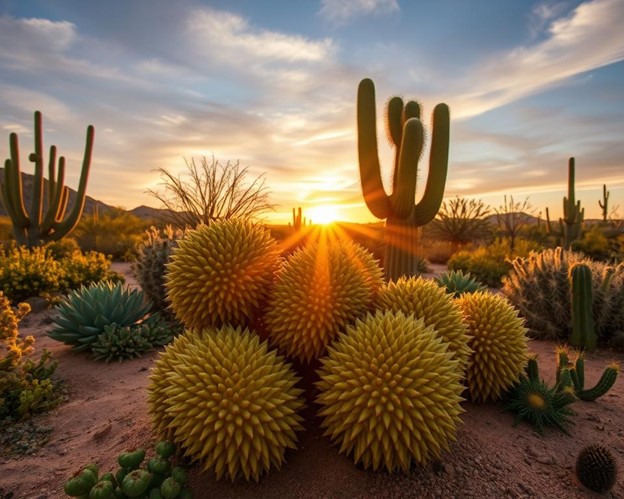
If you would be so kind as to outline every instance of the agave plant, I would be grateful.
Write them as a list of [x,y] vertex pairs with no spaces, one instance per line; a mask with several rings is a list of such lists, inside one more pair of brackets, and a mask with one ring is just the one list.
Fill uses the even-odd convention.
[[63,302],[56,306],[57,317],[53,321],[56,325],[52,331],[48,333],[51,338],[72,346],[73,350],[80,352],[88,350],[93,342],[104,332],[106,326],[113,324],[121,327],[134,325],[147,315],[151,308],[151,303],[144,300],[144,293],[139,289],[132,290],[122,287],[121,283],[113,284],[107,281],[72,291]]
[[462,270],[451,270],[443,273],[434,279],[438,285],[446,288],[448,294],[452,294],[455,299],[464,293],[473,293],[479,291],[486,291],[487,287],[473,277],[469,272],[464,274]]

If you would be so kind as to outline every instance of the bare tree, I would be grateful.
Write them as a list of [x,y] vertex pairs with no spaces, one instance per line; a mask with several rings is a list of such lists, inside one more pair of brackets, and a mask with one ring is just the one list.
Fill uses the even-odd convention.
[[251,181],[247,181],[248,167],[241,167],[238,161],[234,163],[229,161],[224,165],[213,157],[210,161],[204,156],[198,165],[194,158],[185,161],[187,167],[186,180],[180,176],[176,176],[164,168],[157,169],[163,181],[164,191],[147,190],[147,193],[159,200],[171,213],[168,222],[181,229],[193,228],[202,223],[208,225],[215,221],[235,218],[256,219],[261,213],[274,209],[274,205],[269,202],[269,192],[265,184],[264,173]]
[[456,252],[460,246],[472,241],[486,237],[490,234],[491,230],[490,224],[486,217],[491,209],[480,200],[469,199],[456,197],[456,198],[443,202],[441,208],[436,217],[429,225],[430,234],[441,240],[447,241],[451,243],[451,252]]
[[495,209],[497,222],[499,228],[504,235],[509,241],[511,251],[515,250],[515,242],[522,229],[529,224],[535,210],[528,201],[528,197],[522,202],[514,202],[514,198],[510,195],[508,200],[506,194],[504,197],[504,204],[497,209]]

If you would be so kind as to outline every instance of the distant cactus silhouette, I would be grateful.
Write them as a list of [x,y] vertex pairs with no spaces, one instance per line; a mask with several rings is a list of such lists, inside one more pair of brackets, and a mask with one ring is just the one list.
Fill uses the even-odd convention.
[[546,208],[546,219],[548,232],[561,238],[561,244],[564,248],[569,249],[573,240],[580,238],[584,213],[584,208],[581,210],[580,201],[575,202],[575,160],[573,157],[569,159],[568,174],[568,196],[563,198],[563,207],[564,217],[559,219],[559,229],[555,230],[552,226],[550,221],[548,208]]

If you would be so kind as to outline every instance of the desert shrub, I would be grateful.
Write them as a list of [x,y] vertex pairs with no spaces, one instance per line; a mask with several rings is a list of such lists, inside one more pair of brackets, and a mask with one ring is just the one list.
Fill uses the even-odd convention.
[[0,289],[8,299],[15,303],[21,302],[30,297],[35,296],[47,297],[61,289],[63,282],[63,270],[59,262],[53,258],[48,250],[42,247],[37,247],[30,249],[13,245],[0,252]]
[[9,217],[5,216],[0,216],[0,248],[3,241],[6,242],[13,239],[12,230],[12,223]]
[[77,252],[81,252],[80,247],[75,239],[71,238],[64,238],[58,241],[53,241],[46,244],[45,247],[49,252],[53,259],[59,260],[68,257]]
[[534,253],[524,258],[516,258],[512,263],[513,269],[504,281],[503,292],[525,318],[529,334],[537,339],[556,340],[567,340],[571,332],[571,289],[569,273],[572,266],[581,263],[589,266],[592,271],[592,308],[595,324],[595,330],[601,344],[616,344],[624,335],[624,264],[613,266],[594,261],[581,254],[558,248]]
[[110,270],[111,258],[101,253],[92,251],[84,253],[77,251],[61,259],[60,262],[64,272],[62,280],[63,285],[63,289],[76,289],[83,285],[87,286],[104,280],[108,280],[115,283],[124,281],[122,276]]
[[18,330],[19,321],[30,311],[29,305],[22,303],[14,310],[11,306],[9,301],[0,291],[0,419],[23,419],[35,413],[44,411],[54,406],[59,400],[51,377],[56,368],[56,363],[50,362],[50,353],[44,350],[40,359],[36,362],[24,357],[33,351],[35,339],[31,336],[24,338],[20,337]]
[[615,256],[609,240],[605,234],[604,230],[597,225],[594,225],[583,232],[581,239],[572,242],[572,250],[581,252],[595,260],[607,261]]
[[447,264],[449,270],[461,271],[472,274],[474,278],[491,287],[501,287],[503,277],[506,276],[512,267],[510,259],[519,256],[526,256],[535,248],[539,246],[536,243],[522,239],[516,239],[514,251],[512,252],[507,241],[498,239],[486,247],[480,246],[474,249],[468,249],[462,250],[454,254],[449,260]]

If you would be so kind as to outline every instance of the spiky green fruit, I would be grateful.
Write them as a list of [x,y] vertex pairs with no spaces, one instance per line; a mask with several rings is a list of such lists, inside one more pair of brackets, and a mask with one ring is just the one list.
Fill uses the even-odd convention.
[[457,360],[431,326],[427,327],[423,320],[399,312],[377,311],[375,315],[368,314],[365,319],[357,321],[330,346],[328,356],[322,359],[322,366],[319,371],[320,380],[317,384],[320,391],[317,401],[322,407],[320,415],[324,416],[323,426],[334,441],[340,443],[340,452],[350,454],[365,467],[408,470],[413,459],[420,464],[436,459],[454,438],[460,419],[463,388]]
[[276,242],[262,226],[239,220],[228,220],[214,223],[209,226],[202,225],[193,231],[189,231],[173,250],[165,275],[165,285],[167,289],[167,297],[177,318],[188,328],[202,328],[226,324],[245,325],[253,318],[266,297],[273,280],[273,274],[278,264],[279,250]]
[[496,400],[507,390],[518,382],[525,369],[528,358],[528,347],[524,320],[518,316],[518,311],[503,297],[487,292],[479,292],[471,294],[465,294],[456,300],[460,307],[471,338],[470,345],[473,351],[467,371],[466,381],[472,401]]
[[472,351],[468,345],[470,338],[467,333],[467,328],[463,321],[461,311],[450,295],[433,281],[421,277],[415,278],[407,278],[403,277],[396,281],[392,281],[381,288],[377,298],[378,309],[383,310],[400,311],[406,314],[412,314],[418,319],[422,318],[426,326],[432,326],[445,342],[449,343],[449,348],[459,361],[459,367],[463,375]]
[[298,379],[279,355],[253,333],[224,325],[221,329],[192,330],[180,335],[162,353],[151,372],[148,393],[149,410],[157,434],[177,446],[186,456],[201,463],[204,469],[214,470],[218,479],[226,474],[232,481],[239,477],[256,480],[273,466],[280,468],[286,448],[295,448],[296,432],[301,429],[301,418],[296,412],[304,405],[300,397],[302,390],[294,388]]
[[382,271],[372,254],[360,246],[348,241],[330,243],[322,242],[312,244],[293,253],[278,272],[265,320],[271,339],[286,355],[308,362],[321,356],[330,342],[348,325],[367,312],[372,305],[378,288],[383,284]]
[[603,493],[609,490],[614,486],[617,479],[618,468],[616,460],[612,452],[605,446],[598,444],[593,444],[582,449],[578,455],[575,470],[580,482],[591,490],[599,493]]

